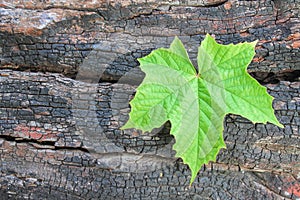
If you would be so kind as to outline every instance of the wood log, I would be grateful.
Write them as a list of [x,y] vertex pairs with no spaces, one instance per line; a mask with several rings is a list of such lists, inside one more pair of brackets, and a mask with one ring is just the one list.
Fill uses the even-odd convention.
[[[300,126],[299,116],[300,110],[300,39],[299,0],[278,1],[264,0],[259,1],[215,0],[160,1],[156,0],[112,1],[87,1],[75,0],[71,2],[61,1],[22,1],[8,0],[0,3],[0,97],[0,193],[2,199],[296,199],[300,198],[300,138],[299,134]],[[175,35],[179,36],[188,50],[191,60],[196,63],[197,48],[207,32],[211,34],[222,44],[259,40],[256,49],[256,56],[248,68],[249,73],[268,88],[268,92],[275,98],[273,105],[278,119],[286,128],[281,129],[271,124],[253,124],[240,116],[230,115],[226,117],[224,124],[224,137],[227,148],[221,151],[215,163],[210,163],[202,168],[193,184],[189,186],[190,171],[175,154],[172,148],[175,140],[169,134],[170,124],[165,124],[162,128],[147,134],[142,134],[137,130],[120,131],[120,127],[128,119],[129,107],[128,103],[145,74],[139,70],[136,59],[159,47],[168,47]]]

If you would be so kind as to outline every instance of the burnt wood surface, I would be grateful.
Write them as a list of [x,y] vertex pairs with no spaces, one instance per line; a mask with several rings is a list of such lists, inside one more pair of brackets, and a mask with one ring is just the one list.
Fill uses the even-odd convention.
[[[108,1],[23,1],[6,0],[0,3],[0,191],[1,199],[300,199],[300,116],[300,39],[299,0],[277,1],[265,0],[257,1],[217,0],[159,1],[158,0]],[[275,98],[273,105],[276,115],[285,128],[281,129],[271,124],[253,124],[240,116],[228,115],[224,122],[224,137],[227,148],[220,151],[216,163],[207,164],[202,168],[193,184],[189,187],[190,171],[179,159],[174,157],[175,153],[172,149],[173,137],[169,135],[170,124],[166,124],[160,129],[144,135],[135,130],[122,131],[118,129],[127,121],[130,109],[128,103],[144,76],[138,67],[137,58],[146,55],[155,48],[168,47],[176,34],[182,40],[193,62],[196,63],[197,48],[207,32],[213,34],[217,41],[224,44],[258,40],[255,57],[248,68],[249,73],[268,88],[269,93]]]

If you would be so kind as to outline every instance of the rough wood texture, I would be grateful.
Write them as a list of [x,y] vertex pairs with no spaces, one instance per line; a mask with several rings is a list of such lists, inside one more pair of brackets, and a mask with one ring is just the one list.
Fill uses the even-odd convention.
[[[0,98],[0,194],[3,199],[23,199],[295,199],[300,198],[300,119],[300,84],[299,80],[300,64],[300,39],[299,0],[277,1],[263,0],[259,1],[213,0],[161,1],[156,0],[140,1],[49,1],[12,1],[7,0],[0,3]],[[267,86],[271,95],[275,97],[274,104],[276,114],[285,127],[281,129],[272,125],[254,125],[241,117],[231,115],[226,118],[224,136],[227,148],[220,153],[215,163],[203,167],[194,184],[189,186],[190,172],[182,162],[174,157],[172,149],[173,139],[168,133],[169,125],[144,136],[134,130],[123,132],[118,129],[126,121],[129,110],[128,102],[143,77],[143,73],[138,70],[136,59],[159,47],[167,47],[176,34],[182,39],[190,54],[191,59],[195,62],[197,47],[206,33],[214,34],[218,41],[225,43],[259,40],[256,50],[257,54],[248,69],[254,77]]]

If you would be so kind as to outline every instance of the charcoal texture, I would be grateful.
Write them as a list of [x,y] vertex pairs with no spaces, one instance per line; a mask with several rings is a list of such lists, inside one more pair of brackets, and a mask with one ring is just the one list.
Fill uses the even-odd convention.
[[[91,1],[22,1],[9,0],[0,3],[0,168],[0,199],[300,199],[300,193],[300,81],[300,39],[299,0],[278,1],[264,0],[259,1],[213,0],[160,1],[156,0],[108,1],[101,0]],[[169,123],[146,134],[134,129],[123,131],[119,129],[127,120],[130,109],[129,104],[144,76],[138,67],[137,58],[147,55],[154,49],[161,47],[168,47],[176,34],[183,41],[192,61],[196,67],[197,48],[207,33],[212,34],[220,43],[225,44],[258,40],[255,57],[247,69],[250,74],[267,87],[269,93],[275,98],[273,104],[276,116],[285,127],[281,129],[271,124],[254,124],[240,116],[228,115],[224,122],[224,138],[227,148],[220,151],[216,162],[203,166],[194,183],[190,187],[189,182],[191,175],[190,170],[176,157],[172,146],[175,141],[169,133],[170,127]]]

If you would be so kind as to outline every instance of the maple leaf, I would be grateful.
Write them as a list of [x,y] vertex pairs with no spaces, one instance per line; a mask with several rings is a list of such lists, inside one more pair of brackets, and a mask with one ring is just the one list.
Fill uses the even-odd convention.
[[230,113],[240,115],[250,120],[254,123],[265,123],[270,122],[280,127],[284,127],[278,121],[272,108],[273,97],[268,94],[265,87],[261,86],[258,82],[247,73],[246,69],[255,54],[255,48],[256,42],[246,42],[235,45],[234,44],[224,45],[218,44],[208,33],[198,49],[198,63],[199,71],[198,73],[190,60],[186,51],[181,41],[176,36],[169,49],[161,48],[153,51],[148,55],[139,59],[140,67],[146,75],[142,83],[137,89],[134,99],[130,102],[131,108],[128,121],[121,129],[137,128],[145,132],[161,126],[167,121],[170,121],[171,127],[170,133],[175,136],[175,143],[172,148],[176,151],[176,157],[182,158],[183,162],[188,165],[192,173],[190,184],[193,182],[202,165],[215,160],[217,155],[221,148],[226,148],[223,138],[223,122],[226,114]]

